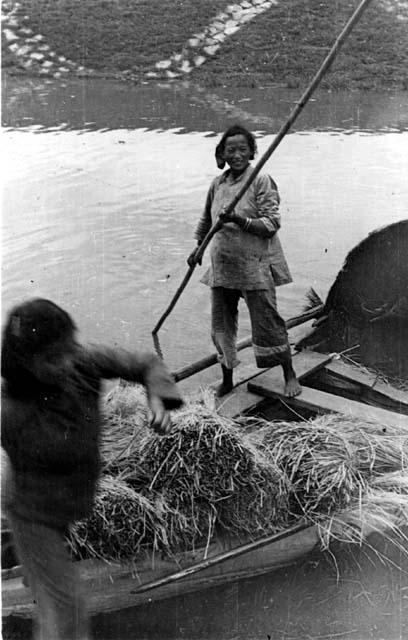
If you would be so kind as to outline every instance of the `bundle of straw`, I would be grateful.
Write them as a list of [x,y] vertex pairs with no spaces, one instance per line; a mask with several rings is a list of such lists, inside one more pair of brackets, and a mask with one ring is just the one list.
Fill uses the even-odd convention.
[[358,501],[367,491],[371,478],[386,473],[406,468],[408,457],[408,432],[389,427],[385,428],[373,423],[365,423],[355,419],[332,414],[319,417],[309,422],[281,422],[275,425],[267,432],[264,428],[262,442],[269,455],[286,475],[291,486],[291,508],[294,515],[303,514],[310,518],[320,518],[342,510]]
[[381,475],[408,468],[408,428],[401,426],[384,426],[379,423],[333,414],[316,417],[313,421],[314,426],[332,429],[347,440],[354,449],[357,468],[368,477]]
[[273,427],[273,431],[265,437],[264,444],[270,456],[286,475],[289,481],[291,498],[290,503],[292,515],[326,516],[335,510],[347,507],[351,501],[360,495],[365,489],[364,478],[355,466],[354,451],[347,440],[333,430],[306,423],[282,423]]
[[[203,403],[191,403],[174,415],[174,428],[171,434],[164,438],[153,437],[144,441],[141,452],[141,463],[144,475],[149,477],[149,491],[153,490],[164,495],[173,512],[169,541],[175,545],[187,548],[211,537],[213,530],[223,528],[232,535],[246,533],[253,535],[274,530],[286,520],[287,508],[285,493],[281,491],[280,476],[274,464],[265,460],[260,451],[247,445],[232,421],[223,418]],[[180,514],[179,522],[174,518],[175,514]],[[131,483],[132,479],[128,475],[127,482]]]
[[102,558],[106,560],[118,561],[135,557],[144,547],[157,548],[167,545],[166,531],[164,525],[164,514],[166,510],[166,506],[163,501],[154,503],[136,492],[119,479],[109,476],[105,476],[100,480],[92,513],[88,519],[77,522],[71,527],[67,537],[68,542],[74,557],[78,559],[89,558]]
[[[371,533],[377,533],[390,538],[394,544],[399,545],[403,553],[407,554],[406,545],[408,539],[404,530],[408,524],[408,477],[405,471],[397,471],[374,478],[359,502],[350,509],[334,513],[332,517],[320,523],[320,537],[323,548],[329,548],[330,542],[334,539],[344,542],[361,544]],[[391,536],[390,532],[396,533],[398,537]]]
[[101,436],[101,452],[103,465],[110,474],[117,475],[126,475],[127,471],[136,467],[139,462],[140,443],[146,437],[147,427],[149,423],[149,413],[145,389],[140,385],[128,384],[121,381],[120,385],[106,396],[103,406],[103,413],[104,419]]

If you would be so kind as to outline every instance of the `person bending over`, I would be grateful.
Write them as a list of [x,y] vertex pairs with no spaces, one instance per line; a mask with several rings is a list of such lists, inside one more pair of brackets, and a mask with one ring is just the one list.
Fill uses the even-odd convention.
[[152,415],[151,427],[162,435],[170,430],[169,410],[181,407],[182,400],[169,373],[159,357],[149,353],[133,353],[104,346],[81,346],[76,339],[76,327],[69,314],[48,299],[33,299],[20,304],[10,311],[3,332],[1,372],[2,376],[2,420],[1,443],[10,461],[3,496],[3,506],[9,519],[18,556],[37,605],[37,637],[43,640],[63,640],[84,639],[88,637],[88,622],[75,563],[71,561],[64,542],[64,533],[70,523],[87,517],[92,507],[100,468],[99,444],[101,420],[99,405],[102,379],[122,378],[145,386]]

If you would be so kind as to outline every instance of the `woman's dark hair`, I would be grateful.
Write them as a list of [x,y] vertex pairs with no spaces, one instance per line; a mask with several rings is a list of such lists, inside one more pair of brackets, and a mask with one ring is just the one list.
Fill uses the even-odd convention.
[[215,150],[215,156],[218,168],[223,169],[225,165],[224,154],[225,146],[227,138],[238,135],[243,135],[246,139],[251,152],[250,159],[254,159],[257,151],[257,147],[256,140],[253,134],[244,127],[237,124],[230,127],[223,135]]
[[76,327],[68,313],[49,300],[37,298],[25,302],[14,307],[9,313],[3,331],[1,357],[1,375],[9,382],[13,384],[19,384],[34,376],[36,361],[50,347],[61,344],[61,352],[64,342],[74,338]]

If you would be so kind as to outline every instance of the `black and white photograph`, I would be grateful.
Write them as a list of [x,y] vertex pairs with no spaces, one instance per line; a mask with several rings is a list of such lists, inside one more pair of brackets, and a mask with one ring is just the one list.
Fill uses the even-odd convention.
[[408,637],[408,0],[2,0],[1,343],[1,633],[3,640],[403,640]]

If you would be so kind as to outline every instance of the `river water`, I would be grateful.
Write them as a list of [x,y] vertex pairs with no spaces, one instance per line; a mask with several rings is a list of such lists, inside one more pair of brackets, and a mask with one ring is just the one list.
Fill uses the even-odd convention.
[[[194,245],[193,235],[211,179],[217,174],[213,153],[219,134],[237,120],[257,133],[259,152],[264,152],[300,97],[296,91],[278,89],[204,90],[190,85],[130,86],[102,81],[46,81],[13,78],[6,81],[3,88],[3,151],[4,171],[2,200],[3,240],[2,319],[11,305],[33,295],[51,298],[73,314],[84,340],[101,341],[126,347],[153,347],[150,332],[167,306],[186,272],[186,258]],[[324,298],[348,251],[375,228],[408,217],[408,94],[342,93],[317,92],[265,167],[278,183],[282,201],[282,241],[295,282],[279,289],[278,300],[285,318],[301,312],[310,285]],[[378,563],[368,563],[363,574],[346,569],[339,588],[335,566],[320,560],[283,572],[136,611],[129,610],[123,617],[98,620],[97,638],[251,638],[263,639],[346,638],[382,638],[389,640],[405,637],[407,616],[402,602],[401,573],[392,574]],[[204,259],[159,334],[162,352],[172,371],[213,351],[209,335],[209,290],[198,282],[206,264]],[[240,338],[249,334],[248,315],[241,309]],[[315,617],[310,610],[318,602],[320,607]],[[361,569],[365,556],[356,563]]]
[[[218,90],[217,94],[187,85],[129,86],[101,81],[68,82],[8,79],[3,89],[3,152],[4,156],[3,225],[3,315],[12,304],[30,296],[48,296],[72,313],[85,340],[102,341],[127,347],[151,346],[151,331],[172,298],[187,269],[186,258],[194,245],[193,235],[211,179],[217,174],[213,153],[219,135],[227,125],[239,120],[258,134],[259,156],[268,146],[300,96],[292,90]],[[312,285],[323,298],[349,250],[371,230],[407,216],[408,188],[408,94],[321,93],[312,99],[264,168],[277,182],[281,194],[282,229],[280,235],[295,282],[279,289],[279,307],[286,318],[299,312],[304,304],[306,291]],[[159,334],[163,353],[172,371],[213,351],[209,335],[209,291],[199,281],[207,260],[203,260]],[[249,335],[248,315],[241,309],[240,338]]]

